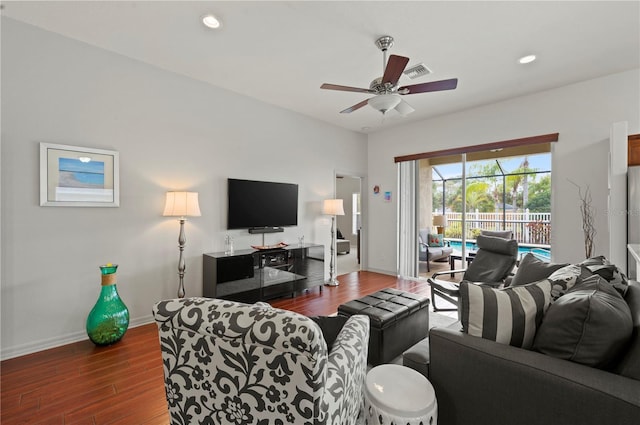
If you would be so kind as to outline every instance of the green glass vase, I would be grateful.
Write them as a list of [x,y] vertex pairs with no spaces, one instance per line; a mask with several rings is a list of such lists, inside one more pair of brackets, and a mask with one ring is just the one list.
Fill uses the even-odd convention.
[[88,316],[86,326],[87,333],[91,341],[97,345],[102,346],[112,344],[120,340],[128,329],[129,321],[129,313],[128,309],[119,296],[116,285],[116,272],[118,265],[110,264],[100,266],[102,283],[100,295],[96,303]]

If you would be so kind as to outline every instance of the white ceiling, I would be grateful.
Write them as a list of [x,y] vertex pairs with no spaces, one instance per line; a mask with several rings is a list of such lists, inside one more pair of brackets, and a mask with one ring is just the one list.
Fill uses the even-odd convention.
[[[368,132],[597,77],[640,67],[640,1],[539,2],[385,1],[256,1],[105,1],[61,2],[3,1],[3,15],[199,80],[355,131]],[[424,62],[434,73],[415,80],[402,77],[400,86],[457,77],[459,81],[457,90],[409,95],[402,98],[417,110],[404,119],[395,113],[385,117],[368,106],[349,114],[338,114],[342,110],[371,96],[366,94],[320,90],[323,82],[367,88],[372,80],[382,75],[382,54],[373,42],[381,35],[392,35],[396,41],[389,53],[410,57],[409,66]],[[205,28],[199,19],[206,13],[214,13],[223,21],[223,27],[216,31]],[[516,63],[518,58],[531,52],[539,56],[537,61],[527,66]]]

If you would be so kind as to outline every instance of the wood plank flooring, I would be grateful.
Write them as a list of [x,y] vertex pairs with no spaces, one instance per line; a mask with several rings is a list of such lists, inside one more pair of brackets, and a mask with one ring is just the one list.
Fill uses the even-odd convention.
[[[165,397],[162,365],[156,324],[150,324],[129,329],[122,341],[110,347],[96,347],[88,340],[0,362],[0,421],[3,425],[18,424],[69,424],[96,425],[101,424],[143,425],[169,424],[169,419]],[[327,315],[336,312],[339,305],[347,301],[390,287],[410,292],[428,295],[428,283],[419,281],[402,279],[377,273],[360,271],[340,276],[341,286],[316,288],[296,297],[273,300],[271,304],[275,307],[291,310],[306,315]]]

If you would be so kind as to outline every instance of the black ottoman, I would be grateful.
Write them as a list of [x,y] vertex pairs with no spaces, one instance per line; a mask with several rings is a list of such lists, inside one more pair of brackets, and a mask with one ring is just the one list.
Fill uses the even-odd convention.
[[388,288],[367,296],[343,304],[338,307],[338,315],[349,316],[356,314],[364,314],[370,318],[370,332],[368,356],[368,362],[374,366],[391,361],[417,342],[423,339],[428,335],[429,323],[429,300],[426,296],[422,296],[394,289]]

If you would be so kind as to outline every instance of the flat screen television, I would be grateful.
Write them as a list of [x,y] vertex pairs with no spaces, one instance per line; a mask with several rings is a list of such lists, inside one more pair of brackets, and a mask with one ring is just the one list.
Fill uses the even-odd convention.
[[298,184],[257,181],[228,178],[228,229],[276,228],[297,225],[298,211]]

